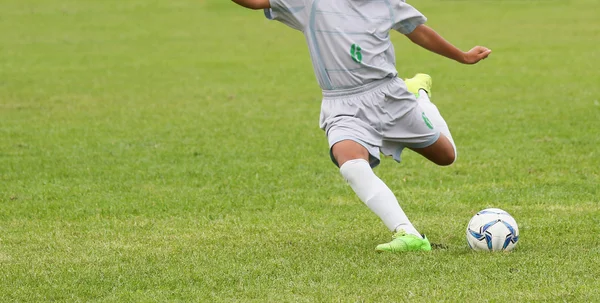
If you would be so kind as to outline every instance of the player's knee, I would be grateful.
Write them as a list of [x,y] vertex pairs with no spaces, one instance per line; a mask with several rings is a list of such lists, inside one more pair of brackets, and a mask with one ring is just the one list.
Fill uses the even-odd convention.
[[348,161],[358,159],[364,159],[368,161],[369,155],[367,149],[358,143],[350,140],[345,140],[335,144],[332,148],[332,154],[334,158],[340,167]]
[[441,166],[448,166],[454,163],[456,159],[456,154],[454,150],[455,149],[449,149],[440,154],[436,162],[436,164],[440,165]]

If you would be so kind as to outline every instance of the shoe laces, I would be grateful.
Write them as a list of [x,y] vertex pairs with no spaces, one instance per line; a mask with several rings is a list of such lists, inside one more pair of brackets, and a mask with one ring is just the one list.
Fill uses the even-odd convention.
[[406,235],[406,232],[403,230],[401,229],[397,231],[392,237],[394,239],[401,237]]

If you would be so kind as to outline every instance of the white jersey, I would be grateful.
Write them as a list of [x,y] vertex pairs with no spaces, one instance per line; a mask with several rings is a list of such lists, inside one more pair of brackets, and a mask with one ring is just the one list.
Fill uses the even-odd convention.
[[397,76],[394,48],[390,40],[389,31],[393,29],[403,34],[411,33],[417,26],[426,22],[426,18],[417,10],[402,0],[270,0],[271,9],[265,10],[265,17],[279,21],[304,33],[307,42],[314,70],[319,84],[323,90],[337,90],[358,87],[374,81]]

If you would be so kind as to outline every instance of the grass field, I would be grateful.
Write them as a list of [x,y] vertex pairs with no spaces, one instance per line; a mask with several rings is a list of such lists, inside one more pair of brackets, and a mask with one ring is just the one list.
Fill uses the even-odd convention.
[[[386,158],[375,172],[389,184],[417,228],[445,249],[403,255],[375,254],[374,246],[391,239],[386,227],[355,196],[329,160],[326,140],[318,125],[320,96],[302,35],[278,23],[265,20],[261,12],[247,11],[229,1],[65,0],[1,0],[0,5],[0,302],[403,302],[600,302],[600,49],[600,4],[597,0],[479,1],[412,0],[412,4],[429,17],[429,24],[463,50],[480,43],[493,49],[493,56],[478,66],[463,66],[417,48],[394,32],[400,74],[406,77],[424,71],[434,76],[434,100],[450,125],[459,148],[459,161],[451,167],[439,168],[413,153],[406,152],[400,165]],[[486,207],[500,207],[514,215],[521,229],[521,241],[513,253],[471,253],[466,244],[463,231],[472,214]]]

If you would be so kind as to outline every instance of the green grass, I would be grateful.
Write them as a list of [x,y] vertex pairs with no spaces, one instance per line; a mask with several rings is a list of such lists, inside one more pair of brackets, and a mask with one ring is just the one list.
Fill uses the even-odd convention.
[[[374,247],[391,236],[380,221],[358,200],[329,160],[326,140],[318,125],[320,97],[302,34],[264,19],[261,12],[245,11],[229,1],[148,1],[2,0],[0,6],[0,302],[160,302],[171,301],[210,302],[252,301],[289,302],[398,302],[600,301],[600,208],[600,98],[599,3],[595,0],[547,1],[450,1],[416,0],[411,2],[429,17],[429,24],[463,50],[480,43],[493,49],[492,57],[477,66],[463,66],[419,49],[399,34],[394,34],[400,74],[406,76],[425,71],[434,76],[434,100],[449,123],[459,147],[459,162],[442,169],[407,151],[402,165],[385,158],[376,173],[390,185],[414,224],[434,242],[447,246],[427,254],[375,254]],[[521,229],[521,241],[514,253],[470,253],[464,238],[464,228],[474,212],[487,207],[501,207],[514,215]]]

